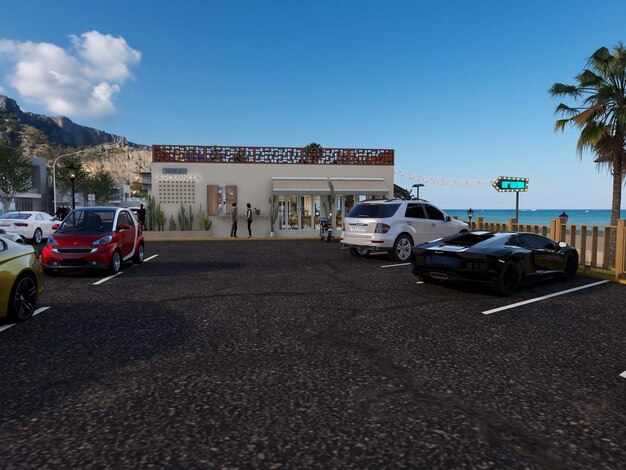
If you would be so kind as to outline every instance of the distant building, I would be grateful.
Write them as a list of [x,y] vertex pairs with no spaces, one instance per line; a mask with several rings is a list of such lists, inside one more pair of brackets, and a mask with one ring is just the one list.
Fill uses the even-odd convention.
[[[176,221],[182,205],[188,214],[190,207],[195,216],[201,209],[204,216],[212,219],[212,236],[228,236],[230,231],[232,203],[237,201],[240,236],[247,236],[244,220],[247,202],[254,208],[253,235],[268,236],[272,231],[276,237],[315,236],[319,230],[321,218],[329,218],[335,228],[340,228],[345,215],[357,201],[376,198],[392,198],[394,193],[394,149],[384,149],[250,147],[194,146],[152,145],[151,187],[152,195],[164,211],[167,221],[171,217]],[[194,217],[195,229],[199,229],[199,217]]]
[[45,159],[38,157],[32,157],[31,162],[32,186],[28,192],[16,195],[11,206],[11,210],[26,211],[40,211],[49,212],[51,205],[50,193]]

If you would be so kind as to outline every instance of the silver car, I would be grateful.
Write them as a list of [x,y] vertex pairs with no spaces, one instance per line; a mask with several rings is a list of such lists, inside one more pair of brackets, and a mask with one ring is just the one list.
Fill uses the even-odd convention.
[[400,200],[394,199],[365,201],[357,204],[350,210],[343,222],[343,229],[340,240],[343,246],[348,247],[352,256],[365,256],[374,251],[386,251],[394,260],[404,262],[410,260],[412,256],[412,248],[417,245],[446,236],[455,234],[468,230],[468,225],[464,222],[452,219],[437,207],[425,200]]

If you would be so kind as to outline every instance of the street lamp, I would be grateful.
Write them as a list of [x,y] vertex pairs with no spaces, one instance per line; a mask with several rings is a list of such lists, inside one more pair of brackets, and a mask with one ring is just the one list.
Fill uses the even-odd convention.
[[467,216],[469,221],[471,222],[473,215],[473,211],[470,207],[467,211]]
[[419,189],[420,187],[424,187],[425,185],[421,183],[417,183],[412,185],[413,188],[416,188],[416,193],[417,191],[416,198],[418,201],[419,199]]
[[72,210],[76,209],[75,208],[75,185],[76,171],[77,169],[73,162],[67,167],[67,168],[69,172],[69,177],[71,181],[72,197]]
[[56,165],[58,160],[64,157],[65,157],[82,153],[83,153],[89,150],[87,149],[75,152],[61,155],[54,160],[53,165],[53,188],[54,208],[53,213],[56,214],[57,207],[56,178]]
[[563,218],[565,219],[564,222],[567,223],[568,218],[568,214],[564,213],[566,212],[564,210],[559,216],[559,218]]

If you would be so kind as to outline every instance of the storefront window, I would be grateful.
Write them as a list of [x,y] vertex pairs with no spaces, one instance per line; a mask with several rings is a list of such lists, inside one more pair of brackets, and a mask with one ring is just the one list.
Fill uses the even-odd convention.
[[298,229],[298,197],[294,195],[290,195],[288,198],[288,205],[287,209],[289,216],[288,221],[289,229]]
[[318,194],[317,196],[313,196],[313,212],[314,220],[313,218],[314,223],[313,228],[314,229],[318,230],[320,226],[320,197]]

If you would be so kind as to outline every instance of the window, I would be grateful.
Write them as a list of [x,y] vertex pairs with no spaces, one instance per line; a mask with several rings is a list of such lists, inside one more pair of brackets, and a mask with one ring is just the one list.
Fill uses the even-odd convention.
[[424,206],[427,216],[428,219],[440,220],[444,220],[445,218],[443,213],[439,210],[431,205],[425,204]]
[[43,216],[40,214],[36,214],[36,215],[35,219],[38,220],[44,220]]
[[423,219],[426,218],[424,213],[423,204],[419,204],[409,203],[407,206],[405,213],[405,217],[412,218],[419,218]]
[[393,216],[397,211],[401,204],[358,204],[352,208],[348,214],[348,217],[365,218],[388,218]]
[[526,234],[518,236],[518,245],[525,248],[533,250],[548,250],[555,251],[557,248],[555,244],[551,240],[541,236],[537,235]]
[[121,211],[118,216],[117,224],[117,228],[121,227],[120,226],[120,225],[125,224],[130,225],[132,228],[134,225],[130,219],[129,220],[128,213],[125,211]]

